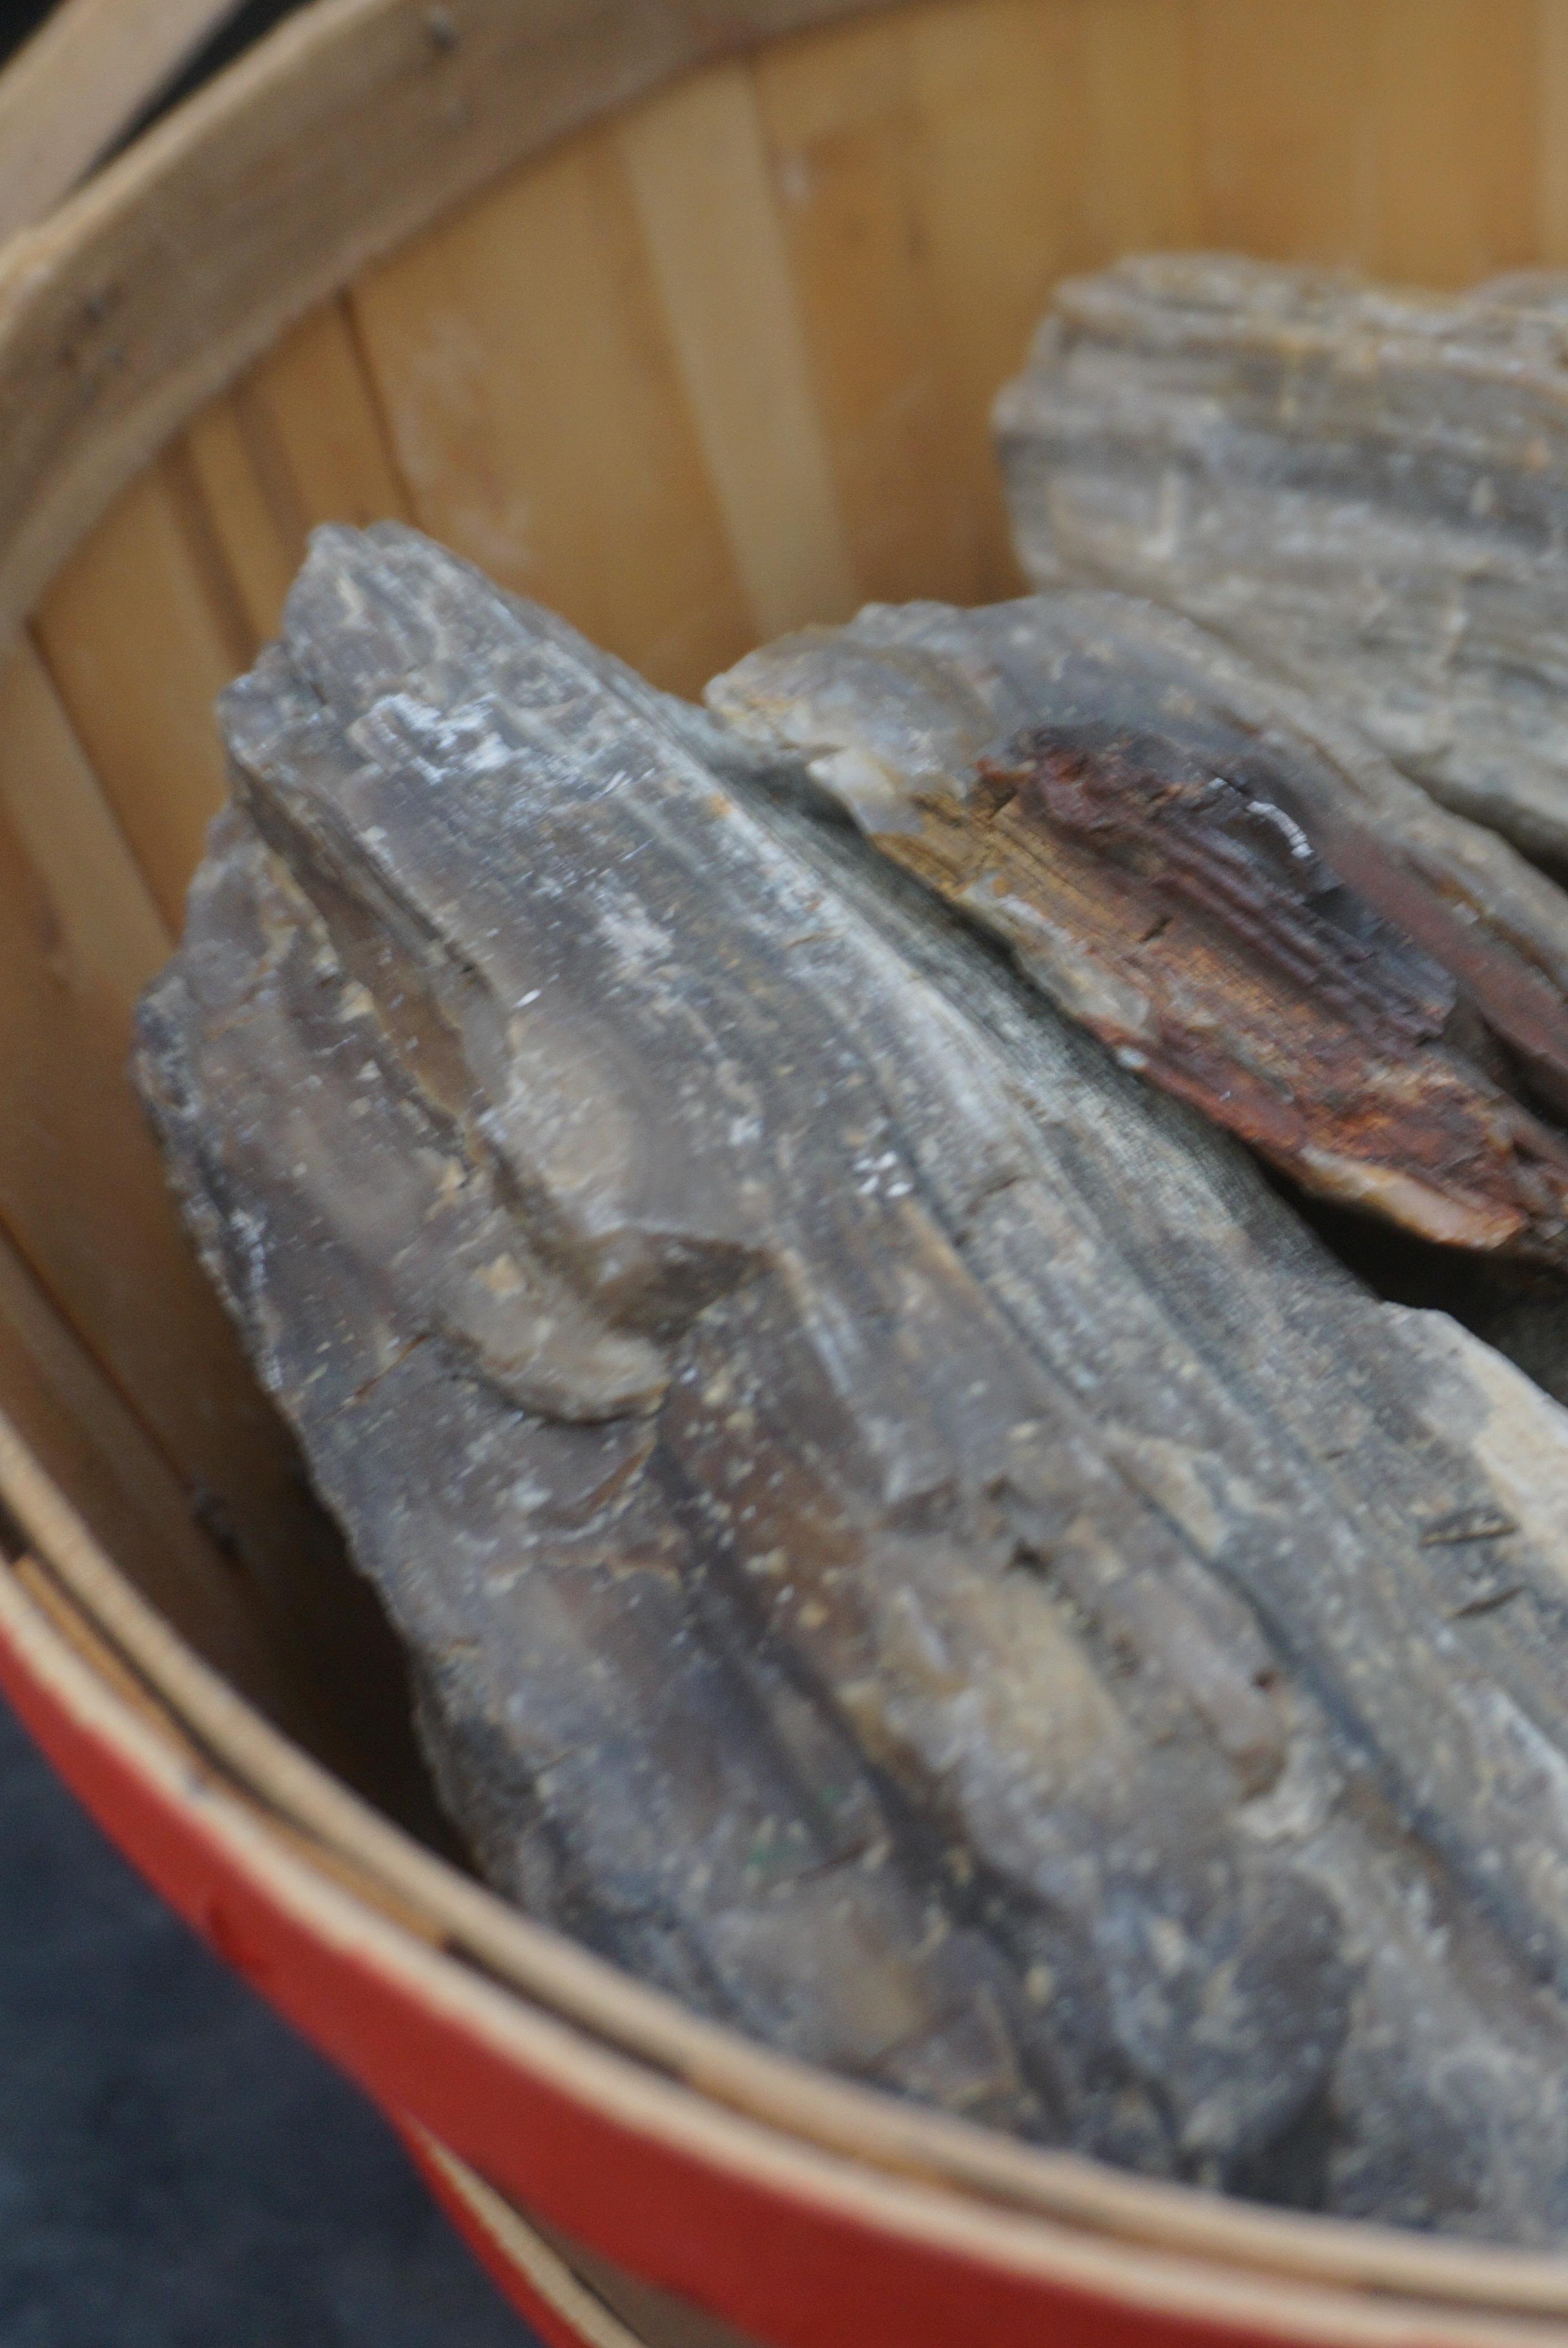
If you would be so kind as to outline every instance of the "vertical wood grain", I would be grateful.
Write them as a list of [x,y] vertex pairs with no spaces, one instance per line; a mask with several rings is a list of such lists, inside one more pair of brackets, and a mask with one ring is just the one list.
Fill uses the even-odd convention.
[[1568,266],[1568,0],[1535,0],[1534,101],[1527,130],[1534,135],[1537,258],[1547,266]]
[[1192,0],[1085,0],[1081,23],[1082,98],[1087,151],[1084,173],[1085,255],[1097,267],[1130,252],[1192,247],[1201,240],[1202,178],[1197,113],[1195,21]]
[[221,550],[243,611],[250,639],[257,645],[275,633],[284,597],[303,552],[304,530],[292,497],[279,498],[277,486],[257,462],[247,407],[238,391],[219,396],[194,417],[184,434],[184,446],[210,526]]
[[1533,15],[1527,0],[1379,0],[1369,15],[1378,220],[1375,247],[1363,257],[1372,269],[1391,278],[1431,286],[1461,286],[1530,260],[1537,247],[1533,81],[1537,67]]
[[198,488],[177,458],[170,456],[138,478],[55,581],[36,615],[36,635],[67,710],[170,930],[182,926],[185,885],[200,855],[207,824],[225,796],[225,762],[211,706],[216,695],[251,658],[255,640],[218,549],[208,542]]
[[703,452],[757,632],[766,637],[810,620],[845,619],[857,602],[854,572],[818,414],[750,78],[740,65],[726,65],[696,76],[630,115],[618,134],[665,321],[699,428]]
[[956,9],[910,11],[780,45],[757,59],[755,77],[818,400],[860,585],[876,595],[1008,593],[1017,588],[986,430],[990,400],[1019,361],[1058,275],[1133,250],[1195,242],[1201,211],[1193,0],[993,0]]
[[656,298],[612,132],[580,137],[417,242],[360,283],[353,296],[356,322],[418,522],[514,591],[540,599],[661,685],[692,691],[752,641],[753,628]]
[[907,50],[914,93],[919,223],[957,401],[956,479],[976,520],[980,548],[974,592],[988,599],[1020,592],[989,438],[988,414],[998,388],[1020,366],[1056,278],[1088,256],[1083,193],[1088,154],[1079,10],[1066,0],[969,0],[968,5],[912,10],[896,19]]
[[312,314],[231,390],[207,405],[187,429],[185,443],[212,530],[257,641],[276,634],[286,592],[304,557],[310,530],[326,520],[364,524],[387,518],[406,518],[408,506],[343,304],[333,303]]
[[[75,747],[46,725],[26,722],[30,687],[25,663],[0,677],[0,1221],[36,1279],[190,1486],[204,1488],[282,1576],[309,1570],[316,1535],[281,1428],[256,1392],[229,1323],[182,1234],[154,1144],[124,1074],[129,1045],[129,992],[142,954],[161,953],[143,917],[108,952],[87,934],[83,912],[97,895],[119,889],[133,906],[138,887],[128,851],[109,827],[81,841],[99,867],[84,896],[53,857],[47,824],[10,812],[26,799],[78,788]],[[23,829],[46,846],[34,857]]]
[[253,444],[268,451],[264,462],[284,470],[295,503],[292,520],[307,529],[330,520],[363,527],[384,518],[408,519],[410,505],[361,354],[347,298],[327,304],[299,323],[246,376],[238,390]]
[[1457,285],[1529,261],[1538,249],[1541,18],[1532,0],[1195,0],[1205,242],[1275,257],[1355,266],[1395,279],[1437,286]]
[[1196,64],[1204,242],[1275,258],[1337,264],[1368,262],[1378,242],[1378,168],[1374,75],[1378,62],[1377,0],[1196,0]]
[[59,1316],[8,1239],[0,1232],[0,1413],[36,1463],[62,1491],[105,1551],[197,1649],[252,1697],[274,1711],[282,1704],[275,1663],[266,1653],[262,1614],[253,1594],[196,1524],[182,1484],[81,1341]]
[[137,995],[167,958],[172,939],[126,845],[32,640],[24,634],[0,660],[0,806],[46,891],[56,927],[53,955],[83,983],[101,982],[128,1017]]
[[759,57],[754,69],[760,111],[813,388],[858,595],[889,602],[927,595],[967,600],[977,582],[976,529],[954,453],[962,441],[958,406],[930,276],[916,180],[917,127],[908,56],[895,17],[884,17],[777,46]]

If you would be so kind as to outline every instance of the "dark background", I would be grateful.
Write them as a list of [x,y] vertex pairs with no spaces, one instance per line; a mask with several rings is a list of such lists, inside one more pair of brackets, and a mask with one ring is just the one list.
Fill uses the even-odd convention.
[[538,2348],[428,2199],[392,2133],[365,2102],[213,1958],[123,1863],[48,1770],[12,1716],[0,1710],[0,2342],[4,2348]]
[[[430,2202],[392,2134],[358,2093],[312,2053],[145,1890],[56,1780],[12,1717],[0,1707],[0,2348],[538,2348]],[[289,0],[252,0],[164,98],[170,103],[289,10]],[[46,5],[0,5],[0,58],[48,15]]]

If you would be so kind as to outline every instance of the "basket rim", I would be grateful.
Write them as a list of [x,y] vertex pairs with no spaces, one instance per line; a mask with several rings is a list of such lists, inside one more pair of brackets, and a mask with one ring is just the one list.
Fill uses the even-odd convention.
[[[0,399],[24,427],[0,443],[0,636],[11,630],[116,494],[192,414],[297,317],[505,170],[681,73],[758,44],[904,0],[561,0],[520,32],[516,0],[465,0],[462,44],[436,61],[424,0],[314,0],[112,163],[50,219],[0,250]],[[656,2101],[664,2117],[700,2106],[710,2140],[750,2159],[761,2141],[793,2198],[872,2194],[878,2224],[919,2222],[981,2256],[1061,2275],[1087,2260],[1100,2289],[1137,2299],[1141,2261],[1158,2301],[1166,2270],[1207,2277],[1192,2306],[1215,2317],[1215,2291],[1239,2292],[1253,2322],[1259,2278],[1267,2278],[1271,2330],[1295,2296],[1315,2308],[1300,2336],[1369,2339],[1367,2293],[1419,2314],[1429,2337],[1444,2336],[1442,2308],[1568,2319],[1568,2260],[1419,2236],[1363,2221],[1266,2210],[1013,2140],[829,2075],[704,2021],[520,1913],[425,1849],[309,1756],[199,1657],[92,1538],[26,1446],[0,1421],[0,1493],[64,1596],[247,1812],[251,1856],[268,1846],[294,1900],[310,1883],[325,1903],[348,1901],[396,1973],[432,1985],[487,2034],[505,2017],[564,2032],[630,2126]],[[165,1785],[168,1756],[124,1690],[0,1572],[0,1621],[8,1637],[149,1787]],[[340,153],[345,141],[371,158],[363,208],[300,254],[278,176],[299,208],[316,202],[300,156]],[[414,169],[384,133],[387,98],[430,86],[433,131]],[[196,209],[207,242],[196,284],[169,263],[174,221]],[[169,1784],[168,1800],[196,1828],[214,1817]]]
[[1030,2147],[954,2116],[926,2111],[772,2051],[698,2015],[518,1910],[384,1816],[242,1697],[122,1575],[5,1418],[0,1416],[0,1495],[31,1545],[28,1559],[52,1597],[0,1568],[0,1637],[15,1643],[17,1607],[32,1616],[29,1632],[94,1685],[93,1726],[154,1791],[143,1740],[150,1735],[202,1781],[191,1824],[208,1821],[215,1789],[326,1887],[442,1973],[442,2002],[494,2044],[497,2001],[557,2025],[633,2088],[700,2102],[732,2151],[761,2131],[804,2163],[794,2186],[841,2205],[845,2161],[960,2212],[993,2211],[1040,2230],[1055,2259],[1072,2241],[1104,2249],[1125,2282],[1129,2260],[1212,2260],[1207,2273],[1253,2276],[1278,2291],[1368,2294],[1433,2321],[1443,2309],[1518,2316],[1560,2322],[1568,2314],[1568,2262],[1553,2256],[1413,2235],[1367,2221],[1273,2210],[1117,2171],[1083,2155]]
[[[619,2136],[765,2197],[970,2271],[1070,2293],[1112,2310],[1252,2340],[1296,2341],[1343,2348],[1518,2348],[1562,2334],[1553,2309],[1530,2310],[1509,2287],[1512,2254],[1491,2256],[1494,2287],[1480,2300],[1391,2291],[1366,2256],[1358,2264],[1356,2291],[1103,2236],[963,2195],[916,2175],[887,2175],[850,2156],[802,2141],[606,2047],[568,2021],[480,1974],[365,1892],[243,1792],[66,1632],[30,1592],[15,1562],[0,1568],[0,1659],[14,1687],[20,1678],[40,1711],[130,1776],[158,1813],[275,1914],[398,1997],[453,2026],[499,2067],[540,2082]],[[614,2209],[554,2205],[547,2186],[529,2205],[606,2258],[625,2260]],[[1195,2200],[1191,2188],[1149,2188]]]
[[544,8],[486,0],[434,9],[424,0],[312,0],[149,129],[44,221],[0,244],[0,643],[6,641],[111,499],[190,418],[297,320],[507,170],[684,73],[785,36],[912,2],[906,0],[553,0]]
[[32,1542],[34,1560],[56,1580],[67,1616],[73,1610],[205,1766],[261,1812],[286,1822],[342,1883],[345,1869],[384,1916],[416,1920],[460,1972],[516,1994],[646,2075],[651,2072],[803,2145],[979,2202],[1137,2248],[1204,2254],[1272,2276],[1568,2317],[1568,2260],[1493,2246],[1430,2239],[1362,2220],[1274,2210],[1118,2170],[1084,2155],[1030,2146],[958,2117],[928,2111],[757,2044],[726,2025],[707,2020],[517,1909],[386,1818],[241,1696],[128,1581],[0,1416],[0,1494]]

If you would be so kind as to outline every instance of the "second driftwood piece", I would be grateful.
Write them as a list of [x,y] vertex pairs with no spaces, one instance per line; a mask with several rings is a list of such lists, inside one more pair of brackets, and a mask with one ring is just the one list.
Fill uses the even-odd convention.
[[744,740],[803,763],[886,854],[1005,940],[1030,975],[1141,1075],[1193,1102],[1318,1194],[1381,1214],[1429,1240],[1568,1265],[1568,1140],[1532,1103],[1568,1101],[1568,898],[1500,840],[1432,806],[1355,734],[1192,625],[1133,598],[1084,592],[980,609],[870,607],[845,629],[811,628],[752,654],[708,688],[712,705]]
[[800,2055],[1037,2137],[1247,2192],[1537,2242],[1568,2232],[1568,1728],[1561,1508],[1568,1420],[1450,1323],[1381,1307],[1322,1252],[1232,1143],[1116,1068],[960,924],[835,823],[755,776],[716,732],[407,530],[320,533],[275,649],[227,702],[238,803],[215,833],[182,949],[144,1012],[139,1074],[193,1227],[258,1365],[416,1660],[425,1733],[448,1799],[494,1880],[529,1909],[697,2005]]
[[1568,675],[1562,616],[1568,593],[1568,278],[1528,273],[1441,297],[1381,289],[1346,275],[1223,256],[1161,255],[1132,260],[1061,286],[1024,373],[998,400],[996,424],[1019,550],[1036,584],[1098,583],[1143,592],[1201,620],[1354,718],[1391,758],[1451,808],[1495,827],[1557,866],[1568,862]]

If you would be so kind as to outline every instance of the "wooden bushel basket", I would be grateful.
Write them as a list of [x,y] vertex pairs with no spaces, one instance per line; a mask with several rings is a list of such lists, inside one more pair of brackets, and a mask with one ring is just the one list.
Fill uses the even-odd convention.
[[987,442],[986,413],[1058,275],[1140,246],[1203,244],[1363,265],[1432,284],[1568,255],[1568,0],[318,0],[0,256],[0,1679],[43,1746],[126,1852],[218,1949],[390,2111],[469,2236],[548,2339],[616,2348],[1030,2348],[1213,2341],[1426,2343],[1568,2339],[1568,2263],[1235,2205],[1026,2147],[797,2066],[702,2023],[507,1909],[425,1842],[395,1657],[313,1513],[180,1233],[123,1069],[132,1000],[166,955],[224,773],[210,704],[269,633],[313,523],[404,514],[672,687],[691,689],[759,638],[873,598],[982,600],[1016,590]]

